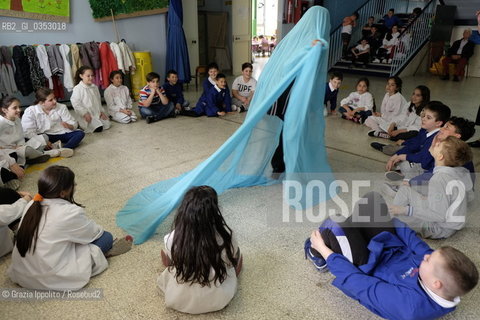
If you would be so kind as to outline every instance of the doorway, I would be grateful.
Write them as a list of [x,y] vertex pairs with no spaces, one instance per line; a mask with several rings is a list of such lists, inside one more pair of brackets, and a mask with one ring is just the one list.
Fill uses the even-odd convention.
[[278,37],[278,24],[278,12],[279,0],[252,0],[252,51],[254,59],[261,58],[268,58],[275,47]]

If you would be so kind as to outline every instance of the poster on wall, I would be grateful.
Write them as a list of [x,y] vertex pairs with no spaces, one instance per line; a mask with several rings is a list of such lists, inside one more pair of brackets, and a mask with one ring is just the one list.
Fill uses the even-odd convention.
[[0,16],[8,16],[12,17],[30,19],[51,21],[60,22],[70,22],[70,0],[0,0]]
[[167,12],[169,0],[89,0],[90,6],[92,10],[92,14],[95,21],[99,22],[104,21],[110,21],[113,15],[115,19],[122,19],[134,17],[158,14]]

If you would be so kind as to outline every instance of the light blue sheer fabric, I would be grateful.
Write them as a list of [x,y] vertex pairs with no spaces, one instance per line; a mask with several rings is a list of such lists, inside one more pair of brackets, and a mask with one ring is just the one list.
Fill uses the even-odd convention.
[[[122,210],[118,212],[116,220],[118,225],[134,237],[136,244],[142,243],[152,236],[158,226],[179,204],[187,190],[192,186],[207,185],[212,187],[220,194],[227,189],[260,185],[267,185],[279,182],[270,178],[272,171],[270,162],[278,143],[283,125],[284,158],[286,166],[286,180],[293,179],[300,182],[304,189],[310,179],[317,179],[319,175],[324,182],[329,183],[333,180],[324,145],[324,132],[323,103],[327,69],[328,43],[330,24],[328,11],[324,7],[315,6],[310,8],[299,22],[277,46],[259,78],[255,94],[244,123],[216,152],[191,171],[179,177],[157,183],[142,190],[128,201]],[[268,110],[294,79],[294,81],[284,122],[275,116],[267,115]],[[313,39],[319,39],[324,44],[311,45]],[[301,201],[305,206],[305,198]]]

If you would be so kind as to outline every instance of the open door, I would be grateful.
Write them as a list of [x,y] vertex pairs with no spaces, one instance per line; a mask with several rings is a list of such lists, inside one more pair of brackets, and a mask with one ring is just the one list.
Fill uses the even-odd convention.
[[233,75],[241,75],[241,65],[245,62],[251,62],[252,58],[251,51],[251,0],[236,0],[232,2],[232,37],[233,41],[232,48]]
[[200,65],[199,60],[199,49],[198,20],[198,16],[197,1],[187,0],[182,0],[183,10],[183,27],[185,34],[189,56],[190,68],[191,75],[195,75],[196,67]]

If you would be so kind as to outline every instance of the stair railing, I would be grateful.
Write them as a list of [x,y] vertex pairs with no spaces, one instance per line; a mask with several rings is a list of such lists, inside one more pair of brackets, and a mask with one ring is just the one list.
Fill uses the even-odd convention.
[[422,14],[418,16],[404,29],[399,37],[398,45],[396,46],[390,71],[390,75],[398,75],[411,60],[422,48],[430,38],[432,21],[435,13],[436,4],[436,0],[430,0],[423,9]]

